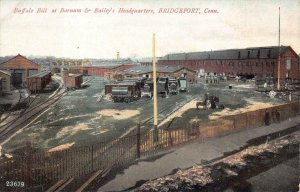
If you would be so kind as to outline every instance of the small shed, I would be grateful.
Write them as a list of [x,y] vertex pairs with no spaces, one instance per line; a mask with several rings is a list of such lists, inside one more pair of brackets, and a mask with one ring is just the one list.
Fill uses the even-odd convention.
[[11,91],[11,73],[8,71],[4,70],[0,70],[0,80],[1,78],[0,85],[0,92],[7,92]]
[[72,74],[67,71],[65,71],[63,72],[64,78],[64,82],[66,87],[69,88],[81,88],[81,84],[83,83],[83,75],[81,74]]
[[46,86],[51,80],[51,72],[49,71],[42,71],[27,78],[27,89],[31,91],[39,91],[43,90]]

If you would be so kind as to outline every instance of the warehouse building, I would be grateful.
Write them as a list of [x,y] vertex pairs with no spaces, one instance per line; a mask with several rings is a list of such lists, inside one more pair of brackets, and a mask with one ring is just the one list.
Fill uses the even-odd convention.
[[25,85],[27,78],[39,72],[41,68],[42,67],[38,64],[34,63],[34,62],[29,60],[25,57],[19,54],[18,55],[9,60],[5,62],[0,64],[0,69],[3,70],[7,70],[11,72],[11,74],[12,84],[17,87],[19,87]]
[[49,71],[44,71],[35,74],[27,78],[27,89],[31,91],[32,92],[37,92],[42,91],[51,80],[51,72]]
[[299,57],[290,46],[281,46],[279,55],[279,46],[271,46],[269,47],[259,47],[240,49],[235,49],[215,51],[180,53],[169,54],[161,58],[158,62],[159,65],[166,66],[183,66],[198,71],[204,70],[207,73],[213,73],[223,75],[235,75],[251,77],[255,77],[259,79],[272,78],[277,78],[277,66],[280,61],[280,79],[300,79],[299,69],[300,71]]
[[109,74],[117,71],[129,68],[135,65],[133,64],[121,64],[123,65],[99,66],[78,66],[70,67],[70,72],[75,73],[79,73],[83,75],[100,76],[105,77],[109,77]]
[[[142,66],[152,66],[153,59],[151,58],[153,57],[147,57],[149,58],[145,58],[137,59],[137,63],[138,63]],[[156,60],[154,61],[157,61],[162,58],[160,57],[156,57]]]
[[69,67],[69,71],[72,73],[79,73],[85,75],[97,76],[108,77],[110,73],[129,68],[135,65],[135,62],[130,59],[113,59],[103,60],[99,59],[101,60],[90,60],[90,65],[88,66],[71,66]]
[[[173,77],[177,78],[181,77],[185,77],[191,82],[195,82],[196,75],[196,71],[193,70],[186,67],[174,66],[157,66],[156,69],[157,77]],[[138,65],[127,69],[116,72],[113,76],[124,79],[129,78],[137,78],[141,77],[152,78],[153,70],[152,66],[147,65],[145,66]]]
[[11,73],[7,71],[3,70],[0,70],[0,93],[8,92],[11,91]]

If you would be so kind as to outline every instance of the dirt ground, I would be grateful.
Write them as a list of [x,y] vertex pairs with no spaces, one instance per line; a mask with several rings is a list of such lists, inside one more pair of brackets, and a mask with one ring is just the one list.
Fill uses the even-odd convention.
[[[54,106],[50,108],[34,122],[29,126],[14,136],[2,147],[4,152],[9,152],[20,149],[27,141],[31,141],[34,147],[41,150],[49,150],[56,147],[74,142],[74,146],[89,145],[94,143],[113,140],[123,135],[130,130],[135,128],[137,124],[148,120],[147,123],[142,125],[143,132],[153,128],[153,100],[149,99],[142,99],[129,103],[116,103],[103,99],[99,103],[97,100],[104,89],[105,83],[109,82],[105,78],[89,76],[90,77],[84,77],[84,81],[89,81],[90,86],[84,89],[76,90],[65,96]],[[219,84],[205,84],[200,79],[197,84],[189,87],[189,91],[175,95],[171,95],[166,98],[158,97],[158,111],[159,127],[164,128],[168,127],[172,129],[181,128],[185,126],[187,122],[196,121],[204,123],[222,116],[284,103],[284,100],[276,98],[271,99],[267,94],[256,92],[253,83],[229,82],[222,82]],[[205,93],[219,97],[220,103],[225,105],[225,110],[212,110],[196,109],[196,102],[202,100]],[[229,84],[232,85],[232,89],[227,88]]]
[[116,120],[128,119],[140,114],[140,111],[136,110],[123,110],[109,109],[105,109],[100,111],[97,113],[103,116],[106,116],[114,118]]
[[60,145],[56,147],[49,149],[48,152],[53,152],[60,151],[68,149],[74,145],[76,143],[74,142],[70,143],[68,143]]
[[235,109],[237,110],[232,110],[228,108],[223,109],[225,110],[213,112],[209,117],[210,120],[214,120],[224,116],[237,114],[246,112],[250,111],[254,111],[260,109],[271,107],[276,105],[268,102],[258,102],[253,100],[247,99],[244,100],[247,102],[247,106],[244,107],[246,108]]

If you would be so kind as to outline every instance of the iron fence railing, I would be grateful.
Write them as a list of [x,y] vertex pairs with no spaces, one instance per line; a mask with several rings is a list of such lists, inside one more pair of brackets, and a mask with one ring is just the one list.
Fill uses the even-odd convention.
[[[27,147],[25,156],[16,156],[10,159],[0,159],[1,180],[6,181],[24,181],[27,187],[38,186],[59,180],[83,175],[91,173],[97,170],[104,170],[125,164],[138,158],[153,155],[160,151],[198,139],[203,140],[212,137],[221,136],[244,129],[259,127],[265,124],[267,119],[267,113],[269,113],[269,119],[270,123],[275,122],[282,121],[299,114],[300,105],[299,101],[267,108],[224,117],[216,120],[205,123],[189,123],[185,128],[179,129],[172,129],[155,131],[141,132],[138,124],[136,134],[125,137],[116,139],[110,142],[102,142],[86,146],[76,147],[61,151],[53,152],[41,152],[35,153],[31,152],[30,147]],[[278,116],[274,117],[275,113],[276,110]],[[158,142],[156,139],[158,133]]]

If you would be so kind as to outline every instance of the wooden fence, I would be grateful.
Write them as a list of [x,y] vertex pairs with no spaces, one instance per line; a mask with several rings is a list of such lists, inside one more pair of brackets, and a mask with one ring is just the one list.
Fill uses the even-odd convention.
[[33,153],[28,146],[25,156],[15,156],[10,159],[0,159],[0,176],[2,181],[24,181],[27,187],[52,183],[58,180],[79,176],[91,173],[97,170],[103,170],[125,164],[138,158],[153,155],[159,151],[197,139],[203,140],[212,137],[220,136],[245,129],[249,129],[261,126],[265,124],[265,120],[266,112],[269,112],[271,121],[278,121],[272,115],[272,111],[278,110],[280,117],[280,121],[282,121],[299,114],[300,102],[294,102],[254,111],[228,116],[212,121],[205,123],[192,123],[187,125],[184,129],[151,131],[140,133],[140,126],[137,126],[136,134],[129,136],[117,139],[111,142],[102,142],[87,146],[77,147],[62,151]]

